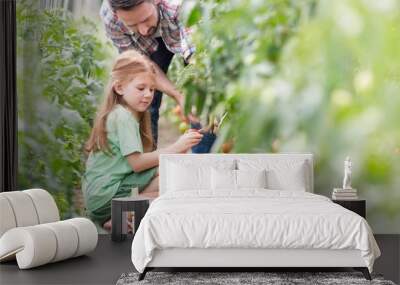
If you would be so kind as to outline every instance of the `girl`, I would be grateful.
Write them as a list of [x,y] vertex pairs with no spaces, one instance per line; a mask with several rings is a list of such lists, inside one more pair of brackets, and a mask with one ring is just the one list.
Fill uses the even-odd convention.
[[144,56],[133,50],[129,50],[119,55],[113,67],[111,74],[111,81],[105,95],[105,99],[97,114],[90,137],[86,145],[86,149],[89,155],[86,165],[86,171],[83,177],[82,186],[87,210],[90,218],[108,230],[111,226],[111,199],[117,197],[130,197],[132,187],[139,187],[140,195],[151,197],[158,197],[158,173],[157,169],[160,153],[184,153],[201,140],[202,136],[198,131],[191,130],[184,134],[173,144],[163,149],[155,150],[151,132],[150,114],[147,110],[152,101],[157,82],[156,71],[152,63]]

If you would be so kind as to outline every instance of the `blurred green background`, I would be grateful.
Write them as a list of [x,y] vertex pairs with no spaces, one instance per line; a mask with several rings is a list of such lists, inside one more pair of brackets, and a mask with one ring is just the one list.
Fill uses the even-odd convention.
[[[315,154],[315,193],[330,196],[333,187],[341,187],[343,175],[343,161],[348,154],[353,160],[353,187],[357,188],[360,197],[367,199],[367,218],[375,233],[400,233],[400,8],[397,0],[319,0],[241,0],[197,1],[185,0],[182,5],[181,20],[192,29],[197,51],[192,64],[184,68],[181,60],[175,57],[169,74],[187,96],[185,109],[196,112],[205,124],[210,118],[224,118],[213,152],[227,151],[240,153],[267,152],[311,152]],[[19,137],[20,163],[19,188],[42,187],[52,192],[61,207],[64,217],[79,214],[82,210],[74,200],[79,194],[79,183],[85,159],[82,148],[90,129],[97,102],[100,98],[115,51],[105,39],[102,24],[95,13],[84,19],[71,8],[72,1],[59,1],[57,8],[34,5],[32,1],[18,1],[18,47]],[[179,125],[172,111],[173,104],[166,99],[164,116]],[[93,5],[90,10],[98,9],[102,1],[90,0]]]

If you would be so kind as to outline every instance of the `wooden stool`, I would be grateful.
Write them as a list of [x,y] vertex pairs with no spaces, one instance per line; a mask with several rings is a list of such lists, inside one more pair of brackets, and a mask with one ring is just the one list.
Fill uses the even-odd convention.
[[112,232],[111,237],[112,241],[122,241],[126,239],[127,231],[127,212],[134,211],[134,229],[135,233],[149,206],[150,201],[153,198],[139,197],[126,197],[124,198],[116,198],[112,199],[111,211],[112,227]]

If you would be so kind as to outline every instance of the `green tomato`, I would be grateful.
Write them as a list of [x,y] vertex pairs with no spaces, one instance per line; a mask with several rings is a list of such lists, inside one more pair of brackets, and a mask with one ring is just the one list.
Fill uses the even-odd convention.
[[179,125],[179,130],[181,133],[185,133],[189,128],[189,125],[185,122],[181,122]]

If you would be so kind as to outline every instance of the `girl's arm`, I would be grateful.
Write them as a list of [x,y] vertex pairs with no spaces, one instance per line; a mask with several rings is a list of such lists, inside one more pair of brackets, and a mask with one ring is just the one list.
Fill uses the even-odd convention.
[[148,169],[152,168],[158,165],[159,161],[159,154],[164,153],[163,150],[157,150],[155,151],[146,153],[142,153],[136,152],[126,156],[127,160],[134,172],[141,172]]
[[134,172],[140,172],[149,169],[153,167],[158,166],[159,162],[159,154],[178,153],[184,153],[188,151],[191,147],[199,143],[203,136],[202,134],[194,130],[190,130],[190,131],[184,134],[173,144],[163,149],[156,150],[152,152],[145,153],[141,153],[137,152],[125,156],[127,159]]

